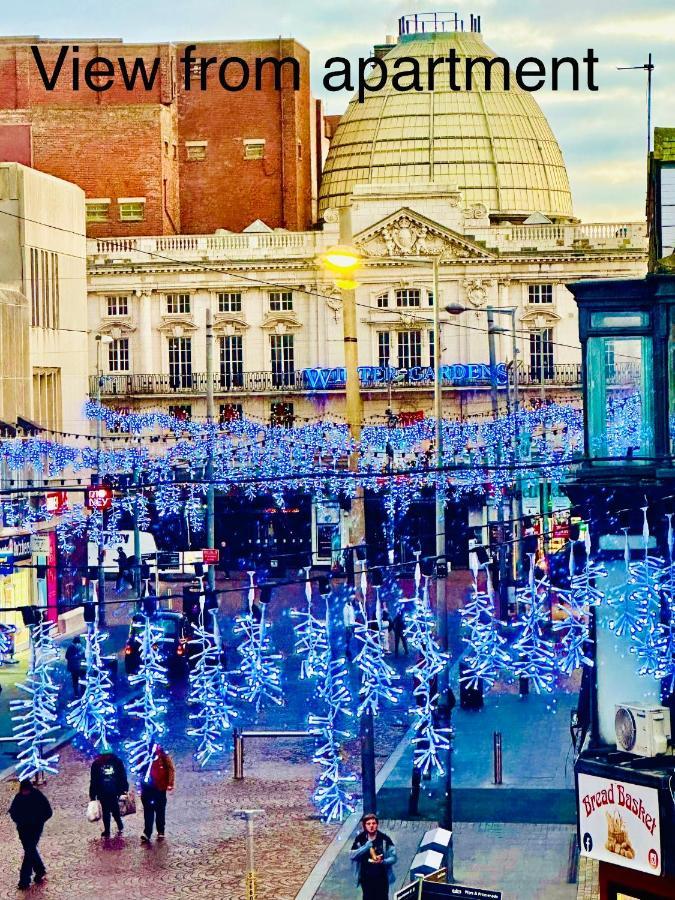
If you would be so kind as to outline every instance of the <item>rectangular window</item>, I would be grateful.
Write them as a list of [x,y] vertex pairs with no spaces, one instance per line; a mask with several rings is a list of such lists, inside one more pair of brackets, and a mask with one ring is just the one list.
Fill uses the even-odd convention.
[[398,332],[398,367],[408,369],[422,365],[422,344],[420,331],[405,331],[403,332]]
[[429,350],[429,364],[432,369],[435,365],[435,333],[433,329],[428,330]]
[[126,337],[122,339],[114,339],[108,348],[108,366],[109,372],[128,372],[130,367],[129,364],[129,341]]
[[241,387],[243,383],[243,340],[241,335],[231,335],[220,338],[220,384],[222,388]]
[[433,291],[429,290],[427,290],[427,302],[429,307],[433,307],[434,303],[434,295]]
[[260,160],[264,158],[265,154],[265,140],[259,139],[244,139],[244,159],[249,160]]
[[189,141],[185,143],[186,151],[186,156],[188,161],[201,161],[206,159],[207,147],[207,141]]
[[191,311],[191,298],[189,293],[177,293],[175,294],[167,294],[166,301],[167,314],[189,314]]
[[234,421],[238,421],[243,419],[243,406],[239,403],[220,404],[220,423],[223,424]]
[[128,296],[106,296],[106,313],[108,317],[125,316],[129,314],[128,301]]
[[281,335],[270,335],[272,382],[275,387],[290,386],[294,384],[295,380],[294,341],[293,335],[285,334]]
[[378,296],[376,300],[376,304],[377,308],[388,308],[389,304],[389,296],[388,292],[384,292]]
[[279,427],[292,428],[294,420],[294,407],[293,403],[287,402],[273,402],[271,405],[271,411],[270,424],[274,427]]
[[659,253],[661,258],[669,256],[675,252],[675,165],[662,165],[660,172],[660,214],[661,228]]
[[39,310],[38,300],[39,292],[38,251],[34,248],[30,248],[31,277],[31,288],[32,314],[31,323],[34,327],[38,324]]
[[421,303],[421,291],[418,289],[407,288],[405,289],[397,289],[395,293],[396,299],[396,306],[405,308],[414,307],[420,307]]
[[191,418],[191,405],[187,404],[174,404],[169,406],[169,415],[180,421],[189,421]]
[[553,329],[549,328],[530,333],[530,357],[531,377],[533,381],[551,380],[554,376],[553,349]]
[[172,337],[168,339],[170,385],[172,389],[192,387],[192,362],[191,349],[192,339],[188,337]]
[[293,309],[293,295],[291,291],[275,291],[269,293],[270,311],[289,311]]
[[378,350],[378,367],[385,368],[390,366],[390,332],[377,332]]
[[123,222],[128,222],[143,221],[145,213],[145,198],[118,198],[119,212],[119,220]]
[[219,292],[217,296],[218,300],[218,311],[221,313],[227,313],[242,312],[242,292]]
[[87,224],[101,223],[105,223],[109,221],[110,203],[110,199],[93,199],[91,200],[86,200],[86,220]]
[[58,329],[60,312],[59,307],[59,276],[58,253],[35,248],[30,248],[31,299],[31,326],[52,329]]
[[605,359],[605,376],[607,381],[611,383],[614,377],[616,368],[615,351],[615,343],[613,339],[607,338],[604,343]]
[[533,285],[528,285],[528,302],[531,304],[553,304],[553,284],[535,284]]

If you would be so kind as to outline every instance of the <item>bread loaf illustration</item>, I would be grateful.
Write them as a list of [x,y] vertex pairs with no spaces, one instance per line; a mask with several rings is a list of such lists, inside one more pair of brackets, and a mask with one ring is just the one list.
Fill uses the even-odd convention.
[[635,858],[635,852],[630,841],[625,825],[619,813],[611,813],[606,811],[605,815],[607,820],[608,836],[605,846],[607,850],[611,852],[629,859]]

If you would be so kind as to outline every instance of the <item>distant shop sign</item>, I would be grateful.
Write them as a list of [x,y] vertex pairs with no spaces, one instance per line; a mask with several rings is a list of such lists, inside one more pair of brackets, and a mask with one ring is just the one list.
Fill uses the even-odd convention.
[[[436,381],[437,371],[434,367],[424,366],[415,366],[408,369],[404,368],[371,366],[361,366],[357,369],[362,387],[401,382],[424,384],[432,384]],[[492,379],[490,365],[473,363],[463,364],[456,363],[451,365],[442,365],[438,371],[441,383],[447,385],[491,384]],[[342,367],[315,367],[303,369],[301,373],[303,381],[308,390],[323,390],[344,387],[346,383],[346,369]],[[498,386],[505,386],[508,382],[508,371],[505,363],[500,363],[495,366],[494,373],[495,380]]]

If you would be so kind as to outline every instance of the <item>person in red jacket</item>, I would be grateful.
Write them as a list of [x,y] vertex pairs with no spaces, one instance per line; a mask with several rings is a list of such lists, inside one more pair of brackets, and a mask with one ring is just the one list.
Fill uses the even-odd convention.
[[170,756],[159,744],[155,744],[152,761],[141,787],[141,797],[144,813],[144,832],[141,836],[141,843],[149,843],[152,835],[154,825],[156,824],[158,840],[163,840],[165,836],[165,816],[167,797],[167,791],[173,791],[175,782],[175,766]]

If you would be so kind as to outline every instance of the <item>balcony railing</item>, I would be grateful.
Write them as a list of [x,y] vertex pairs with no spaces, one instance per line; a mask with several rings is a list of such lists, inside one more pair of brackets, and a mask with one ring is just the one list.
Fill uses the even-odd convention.
[[[280,373],[267,371],[247,372],[231,375],[213,375],[215,395],[238,395],[268,393],[339,393],[345,390],[343,370],[312,369]],[[193,373],[189,375],[149,374],[115,374],[102,376],[101,393],[103,398],[140,396],[207,395],[207,373]],[[430,390],[433,386],[433,370],[421,366],[402,376],[403,370],[388,370],[397,372],[396,380],[387,380],[386,370],[379,370],[375,367],[363,367],[361,378],[362,390],[381,392],[389,390],[390,383],[393,392],[403,391]],[[581,387],[581,363],[545,365],[543,371],[537,366],[519,367],[519,385],[524,388],[532,388],[544,385],[548,387]],[[639,368],[631,364],[616,364],[608,375],[608,385],[617,387],[638,385],[640,378]],[[486,388],[491,384],[487,368],[483,366],[480,373],[474,373],[470,380],[443,378],[443,388]],[[97,376],[90,376],[90,395],[95,396],[97,388]],[[336,373],[335,377],[317,378],[309,374],[318,372]],[[499,380],[499,389],[505,389],[505,378]],[[381,379],[372,374],[382,372]],[[513,381],[512,372],[509,372],[509,381]]]

